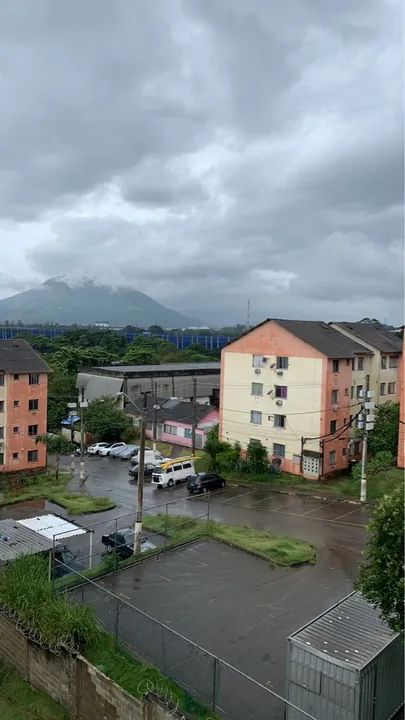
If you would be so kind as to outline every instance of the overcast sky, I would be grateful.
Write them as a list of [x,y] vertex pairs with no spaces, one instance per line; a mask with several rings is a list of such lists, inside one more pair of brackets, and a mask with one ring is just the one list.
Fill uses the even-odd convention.
[[264,0],[49,0],[3,1],[0,6],[0,247],[0,298],[59,274],[77,278],[88,274],[107,284],[130,285],[179,310],[214,323],[245,320],[248,297],[253,321],[268,317],[354,319],[369,316],[401,323],[403,282],[402,3],[391,0],[287,0],[283,3]]

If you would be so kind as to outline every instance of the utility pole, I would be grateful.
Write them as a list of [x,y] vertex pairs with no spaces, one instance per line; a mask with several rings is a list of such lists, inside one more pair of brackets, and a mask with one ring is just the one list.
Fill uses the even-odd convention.
[[157,382],[155,382],[154,385],[154,390],[153,394],[154,400],[155,401],[153,407],[153,450],[156,451],[157,429],[157,414],[158,406],[156,401],[157,399]]
[[193,381],[193,385],[192,406],[193,410],[192,425],[192,434],[191,438],[192,442],[192,455],[195,456],[196,446],[196,427],[197,421],[196,412],[197,390],[197,380],[194,376]]
[[70,468],[73,476],[75,471],[75,465],[74,442],[74,425],[73,418],[77,412],[77,406],[76,402],[70,402],[68,403],[70,422],[70,430],[72,449],[71,460],[71,464]]
[[141,418],[141,433],[139,459],[138,479],[137,490],[137,507],[135,525],[134,550],[134,554],[140,554],[141,550],[143,515],[143,500],[144,478],[145,443],[146,424],[147,402],[147,397],[150,391],[142,391],[143,402]]
[[359,417],[358,428],[363,429],[362,448],[361,472],[360,503],[365,504],[367,497],[367,454],[368,432],[374,428],[374,416],[373,411],[375,407],[375,404],[372,400],[373,393],[368,388],[368,379],[367,377],[366,389],[361,392],[362,403],[361,413]]
[[85,447],[85,436],[84,413],[84,409],[88,407],[88,403],[85,399],[84,394],[84,388],[83,385],[80,389],[79,403],[80,413],[80,476],[79,474],[80,482],[80,486],[82,486],[86,480],[85,473],[84,453]]

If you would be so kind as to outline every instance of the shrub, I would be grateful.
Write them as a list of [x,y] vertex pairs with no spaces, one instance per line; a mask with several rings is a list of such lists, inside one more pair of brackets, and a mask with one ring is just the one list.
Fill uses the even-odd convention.
[[371,474],[377,474],[377,473],[388,469],[393,466],[394,462],[394,458],[393,454],[389,451],[381,451],[376,453],[376,454],[373,458],[369,460],[368,465],[368,473]]

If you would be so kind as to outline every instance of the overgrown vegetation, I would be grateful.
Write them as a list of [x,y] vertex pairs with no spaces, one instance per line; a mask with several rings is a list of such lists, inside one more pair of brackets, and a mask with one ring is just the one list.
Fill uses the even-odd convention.
[[389,402],[385,402],[377,407],[375,411],[375,418],[374,429],[369,433],[368,446],[369,452],[374,455],[383,452],[387,452],[396,458],[398,447],[399,417],[399,404]]
[[404,608],[403,604],[405,587],[404,578],[404,501],[402,488],[398,488],[393,494],[384,496],[375,509],[368,527],[369,534],[363,563],[361,567],[358,583],[358,587],[366,598],[378,607],[382,616],[394,631],[404,631]]
[[92,610],[85,605],[69,603],[64,599],[55,597],[52,584],[48,579],[48,559],[37,555],[26,555],[8,564],[0,574],[0,604],[5,608],[14,613],[31,628],[37,632],[41,642],[56,647],[71,647],[72,643],[80,648],[92,644],[97,645],[101,638],[101,629]]
[[29,684],[19,677],[16,671],[4,663],[0,662],[0,716],[1,720],[69,720],[69,715],[65,709],[45,694],[31,688]]
[[125,434],[127,439],[130,439],[130,431],[133,431],[132,420],[119,406],[115,398],[107,396],[91,402],[85,412],[85,419],[86,429],[93,434],[97,441],[107,441],[114,442],[120,439]]
[[85,495],[69,492],[66,488],[70,475],[66,473],[60,473],[57,481],[55,476],[45,474],[21,476],[18,480],[13,476],[3,479],[0,485],[0,506],[40,498],[46,499],[59,505],[74,515],[96,512],[114,508],[116,504],[109,497]]
[[60,460],[60,455],[67,455],[71,453],[73,449],[73,445],[64,435],[56,435],[47,433],[42,435],[37,435],[35,440],[37,445],[38,443],[46,445],[47,454],[55,455],[55,478],[57,483],[59,478]]
[[134,658],[122,645],[117,646],[112,637],[104,635],[103,642],[95,646],[87,648],[84,653],[88,660],[120,686],[132,695],[139,698],[146,694],[149,688],[154,688],[157,694],[168,699],[184,713],[195,720],[214,720],[218,716],[208,713],[207,709],[194,700],[176,684],[163,675],[155,668]]
[[149,531],[167,533],[170,544],[178,544],[199,538],[207,535],[212,538],[226,543],[245,551],[253,553],[267,560],[272,567],[281,566],[291,566],[304,563],[314,562],[316,557],[314,548],[305,542],[284,536],[278,536],[264,530],[258,530],[248,527],[232,526],[212,521],[208,523],[204,520],[197,520],[179,516],[168,516],[160,514],[146,517],[144,521],[145,526]]
[[270,480],[271,476],[278,475],[279,471],[278,466],[268,462],[267,454],[267,450],[260,441],[254,441],[249,443],[244,456],[241,451],[241,446],[237,441],[233,444],[219,440],[219,427],[215,426],[209,430],[204,448],[205,453],[209,456],[208,470],[216,471],[222,474],[231,473],[245,474],[251,476],[266,476]]

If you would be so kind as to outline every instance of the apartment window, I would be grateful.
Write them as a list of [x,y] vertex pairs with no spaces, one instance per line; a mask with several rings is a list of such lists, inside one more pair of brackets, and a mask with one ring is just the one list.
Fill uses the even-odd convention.
[[254,424],[262,424],[262,412],[258,411],[254,411],[252,410],[250,414],[250,422]]
[[164,424],[163,429],[164,433],[170,434],[173,435],[177,435],[177,426],[176,426],[169,424]]
[[12,456],[14,460],[18,459],[19,458],[19,454],[18,452],[14,452]]
[[266,358],[261,355],[253,355],[252,358],[252,367],[257,368],[262,368],[265,366],[266,362]]
[[13,374],[13,380],[18,381],[20,377],[20,375],[18,374]]
[[27,456],[28,462],[37,462],[38,460],[38,450],[30,450],[29,452],[28,450]]
[[4,412],[4,401],[0,401],[0,411],[1,413]]
[[252,382],[251,385],[251,394],[255,396],[262,396],[263,394],[263,384],[261,383]]
[[184,437],[187,439],[192,439],[192,429],[190,428],[185,428],[184,431]]
[[398,364],[398,356],[390,356],[389,359],[389,368],[397,368]]
[[355,369],[355,358],[352,358],[351,363],[351,368],[353,372]]
[[332,368],[334,373],[338,373],[339,371],[339,360],[337,359],[333,359],[332,364]]
[[380,395],[384,396],[386,391],[386,383],[380,383]]
[[362,393],[363,387],[362,385],[358,385],[356,389],[356,398],[358,399],[360,398]]
[[31,436],[36,436],[38,433],[38,425],[29,425],[28,428],[28,435]]
[[3,465],[4,463],[4,453],[2,452],[0,452],[0,465]]
[[342,448],[342,456],[346,456],[347,454],[347,448],[343,447],[345,448]]
[[16,434],[19,432],[19,428],[18,426],[14,426],[13,429],[13,433]]
[[254,438],[250,438],[249,440],[249,444],[257,444],[261,445],[261,440]]
[[285,428],[286,426],[286,417],[285,415],[275,414],[274,417],[274,427],[279,428]]
[[33,411],[38,410],[38,407],[39,403],[38,399],[30,399],[28,405],[28,407],[29,411]]
[[288,369],[289,363],[289,358],[285,356],[278,356],[276,359],[276,368],[279,369]]
[[388,384],[388,395],[395,394],[396,390],[396,384],[395,382],[391,382],[389,383]]
[[287,399],[287,386],[280,386],[276,385],[275,388],[275,397],[278,398]]
[[381,356],[381,369],[386,369],[387,367],[387,356]]
[[330,451],[329,454],[329,463],[332,465],[336,463],[336,451]]
[[361,357],[360,356],[357,360],[357,369],[358,371],[362,371],[364,368],[364,359]]
[[0,373],[0,386],[4,386],[4,373]]
[[3,439],[4,437],[4,427],[1,426],[0,429],[0,439]]
[[352,361],[348,358],[347,360],[346,358],[346,366],[350,366],[351,362]]
[[273,446],[273,455],[279,457],[284,458],[285,456],[285,446],[284,444],[274,443]]
[[331,422],[330,420],[330,434],[336,433],[337,427],[337,422],[336,420],[332,420]]
[[30,373],[29,376],[29,384],[32,385],[38,385],[39,383],[39,374],[37,373]]
[[338,391],[337,389],[333,389],[331,393],[331,400],[332,404],[337,404],[338,402]]
[[18,407],[19,405],[19,400],[14,400],[13,403],[13,407]]
[[345,396],[349,396],[349,388],[345,388],[344,393]]
[[350,394],[351,399],[354,399],[354,393],[355,389],[353,385],[352,387],[351,385]]

